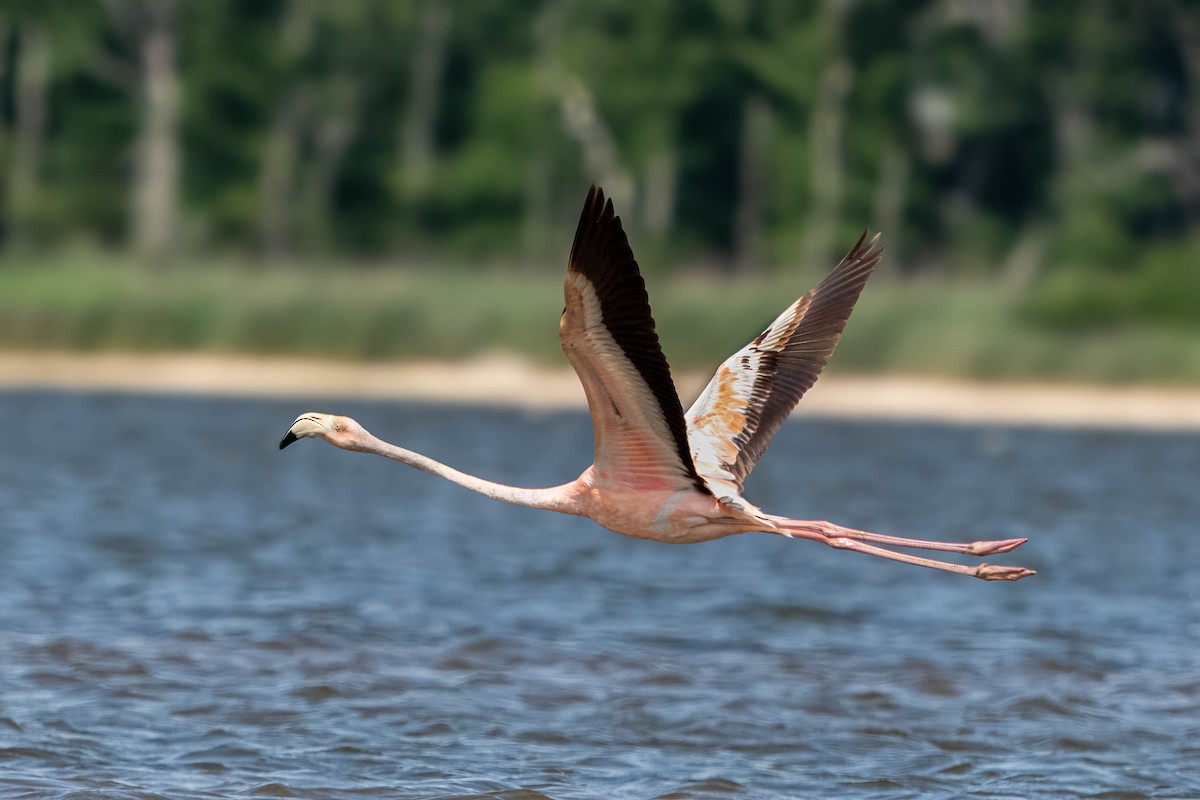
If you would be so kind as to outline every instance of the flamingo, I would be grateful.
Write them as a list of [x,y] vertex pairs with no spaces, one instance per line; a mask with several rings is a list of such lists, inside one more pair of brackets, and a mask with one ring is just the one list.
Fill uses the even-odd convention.
[[676,544],[697,543],[754,531],[820,542],[828,546],[987,580],[1015,581],[1036,573],[1024,567],[981,564],[973,566],[922,557],[890,549],[900,547],[982,556],[1006,553],[1028,541],[1024,538],[963,543],[904,538],[848,528],[830,522],[793,519],[764,512],[742,497],[743,483],[803,394],[811,387],[834,350],[857,298],[881,256],[878,233],[867,242],[866,233],[818,286],[791,304],[755,339],[725,361],[685,415],[655,330],[645,286],[618,216],[600,188],[593,186],[587,196],[570,253],[565,284],[565,309],[560,319],[559,340],[585,391],[594,431],[594,463],[572,482],[548,488],[520,488],[468,475],[430,458],[379,439],[350,417],[323,413],[301,413],[279,444],[280,450],[303,438],[320,438],[339,448],[386,457],[445,479],[501,502],[590,518],[603,527],[626,536]]

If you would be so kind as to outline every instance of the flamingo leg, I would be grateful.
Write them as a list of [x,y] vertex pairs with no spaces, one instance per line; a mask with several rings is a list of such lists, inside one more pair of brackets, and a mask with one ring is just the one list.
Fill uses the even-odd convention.
[[807,522],[780,518],[775,520],[782,528],[790,533],[794,533],[798,530],[810,530],[815,527],[819,533],[827,538],[833,536],[878,544],[950,552],[978,556],[994,555],[1009,552],[1027,542],[1027,538],[1017,538],[989,541],[979,541],[968,543],[936,541],[893,536],[851,529],[826,522]]
[[[998,580],[1013,581],[1036,574],[1032,569],[1014,566],[981,564],[977,566],[961,565],[897,552],[868,544],[865,535],[898,542],[919,542],[923,541],[884,536],[842,528],[831,523],[805,523],[789,519],[790,525],[781,525],[779,532],[788,536],[822,542],[837,549],[849,550],[918,566],[966,575],[989,581]],[[1006,544],[1016,541],[1005,550],[990,550],[986,552],[1005,552],[1018,546],[1025,540],[1010,540],[1006,542],[981,544]],[[979,554],[966,549],[954,551]],[[957,545],[964,549],[971,545]],[[947,545],[952,543],[925,543]],[[852,534],[866,534],[857,537]]]
[[832,547],[850,550],[918,566],[958,573],[989,581],[996,580],[1013,581],[1036,574],[1034,570],[1016,566],[981,564],[977,566],[960,565],[896,552],[862,542],[842,537],[832,537],[825,542]]

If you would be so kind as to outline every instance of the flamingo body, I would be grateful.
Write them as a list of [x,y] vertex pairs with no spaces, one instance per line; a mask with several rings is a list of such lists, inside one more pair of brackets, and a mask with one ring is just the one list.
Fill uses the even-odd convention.
[[301,438],[318,437],[344,449],[378,454],[440,476],[500,501],[586,517],[623,536],[686,545],[754,531],[813,540],[835,547],[988,580],[1017,580],[1035,573],[1023,567],[955,564],[895,551],[893,547],[920,548],[980,556],[1009,552],[1026,539],[956,543],[898,537],[856,530],[824,521],[797,520],[765,513],[742,497],[744,481],[803,394],[812,386],[834,350],[851,311],[879,258],[878,235],[867,242],[865,233],[824,281],[786,308],[760,335],[724,362],[689,410],[684,413],[657,336],[644,284],[621,224],[601,190],[592,186],[584,206],[570,254],[564,287],[565,307],[559,326],[560,342],[585,391],[594,429],[594,463],[573,482],[543,489],[512,487],[472,476],[373,436],[350,417],[316,413],[301,414],[280,443],[280,449]]
[[588,468],[572,486],[578,491],[575,513],[588,517],[610,530],[630,537],[674,544],[689,544],[707,541],[763,528],[763,520],[748,519],[735,508],[729,507],[710,494],[688,489],[668,488],[624,488],[602,483],[593,468]]

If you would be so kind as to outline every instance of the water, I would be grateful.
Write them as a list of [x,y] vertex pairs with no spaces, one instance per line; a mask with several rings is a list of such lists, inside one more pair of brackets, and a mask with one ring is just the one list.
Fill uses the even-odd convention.
[[[297,412],[331,403],[9,393],[0,401],[0,797],[453,797],[500,798],[1037,797],[1200,797],[1200,436],[798,421],[786,426],[750,483],[749,496],[770,510],[900,534],[985,538],[1029,535],[1030,544],[1003,559],[1042,571],[1019,584],[990,584],[763,535],[676,548],[618,537],[584,521],[496,504],[397,464],[305,441],[280,454],[275,444]],[[590,461],[590,427],[583,414],[493,411],[379,404],[336,404],[382,435],[482,475],[521,484],[546,485],[571,478]]]

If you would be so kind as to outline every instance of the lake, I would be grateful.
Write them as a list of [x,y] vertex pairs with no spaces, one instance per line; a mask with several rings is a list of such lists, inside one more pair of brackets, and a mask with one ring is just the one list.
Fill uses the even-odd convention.
[[769,511],[899,535],[970,540],[1028,536],[1029,544],[994,561],[1035,567],[1040,574],[1017,584],[989,583],[754,533],[702,545],[672,546],[620,537],[583,520],[497,504],[402,465],[306,441],[279,453],[276,443],[299,412],[323,409],[351,414],[380,436],[493,480],[529,485],[564,483],[591,463],[591,431],[586,414],[396,404],[9,392],[0,403],[0,796],[30,798],[554,798],[988,797],[1194,798],[1200,795],[1200,435],[792,420],[749,480],[746,495]]

